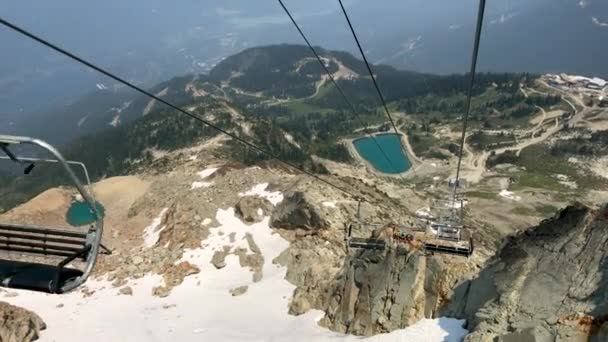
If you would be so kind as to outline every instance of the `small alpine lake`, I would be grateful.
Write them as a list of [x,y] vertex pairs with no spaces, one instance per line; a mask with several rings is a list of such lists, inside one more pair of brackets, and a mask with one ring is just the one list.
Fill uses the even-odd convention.
[[[377,171],[388,174],[398,174],[406,171],[411,167],[411,163],[409,159],[402,150],[400,140],[402,136],[392,133],[374,135],[374,139],[368,137],[364,137],[353,140],[353,144],[358,154],[372,165]],[[390,162],[386,159],[385,154],[389,158]]]
[[[93,223],[96,221],[95,215],[92,212],[87,202],[73,201],[71,205],[66,214],[66,220],[70,225],[75,226],[82,226]],[[99,202],[95,202],[96,208],[100,216],[103,217],[105,213],[105,209]]]

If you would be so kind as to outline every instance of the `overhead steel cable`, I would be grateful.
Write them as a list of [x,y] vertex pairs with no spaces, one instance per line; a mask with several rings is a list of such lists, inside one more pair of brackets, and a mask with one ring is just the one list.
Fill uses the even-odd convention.
[[467,101],[465,109],[465,114],[463,118],[463,124],[457,168],[453,196],[453,201],[455,201],[459,184],[459,180],[466,136],[468,121],[473,93],[473,89],[475,80],[476,70],[479,48],[484,16],[485,10],[486,0],[480,0],[477,17],[477,22],[473,48],[468,88]]
[[343,13],[352,34],[354,38],[360,53],[365,64],[368,72],[372,80],[375,89],[380,99],[385,112],[396,134],[400,137],[399,140],[401,149],[405,156],[408,155],[403,146],[401,136],[391,115],[384,97],[382,93],[368,61],[359,40],[345,8],[341,0],[338,0]]
[[165,105],[202,123],[232,138],[250,148],[268,156],[278,161],[283,164],[326,184],[356,199],[362,197],[356,195],[342,187],[321,178],[313,173],[299,167],[293,163],[281,160],[277,155],[235,135],[221,128],[193,113],[185,110],[161,98],[102,68],[97,66],[90,62],[69,52],[62,48],[0,17],[0,24],[5,26],[41,44],[106,76],[140,93]]
[[303,39],[306,43],[331,81],[346,103],[354,116],[355,116],[363,128],[366,135],[371,138],[391,167],[396,174],[399,173],[397,169],[382,147],[381,146],[370,132],[367,126],[358,114],[354,106],[350,101],[329,70],[316,50],[312,45],[293,17],[290,12],[284,4],[282,0],[278,0],[278,1],[291,21],[294,25]]

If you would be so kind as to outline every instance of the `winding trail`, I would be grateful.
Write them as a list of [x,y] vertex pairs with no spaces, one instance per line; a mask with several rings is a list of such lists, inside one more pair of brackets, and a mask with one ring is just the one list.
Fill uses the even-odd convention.
[[[519,156],[522,150],[526,148],[543,142],[555,134],[561,131],[567,125],[557,117],[555,119],[555,125],[548,129],[540,136],[534,137],[535,132],[543,126],[546,120],[547,114],[544,108],[537,106],[542,112],[543,116],[539,123],[533,128],[527,132],[533,131],[533,136],[529,139],[510,147],[505,147],[489,151],[483,151],[477,154],[472,151],[467,143],[468,138],[473,134],[471,133],[466,136],[463,148],[468,155],[465,164],[470,169],[462,176],[472,183],[480,182],[486,169],[485,165],[491,153],[500,154],[509,150],[516,151],[516,155]],[[544,85],[563,94],[562,99],[568,103],[573,109],[575,114],[567,123],[570,126],[576,126],[577,123],[583,121],[585,117],[592,109],[584,104],[580,98],[563,90],[553,87],[543,81],[539,81]],[[547,96],[550,94],[541,92],[530,87],[526,90]],[[584,109],[580,110],[569,100],[566,97],[571,99]]]

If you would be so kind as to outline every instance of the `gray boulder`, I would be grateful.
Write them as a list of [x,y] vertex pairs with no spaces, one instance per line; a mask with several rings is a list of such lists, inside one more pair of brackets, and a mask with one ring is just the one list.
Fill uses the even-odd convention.
[[284,199],[275,209],[271,217],[271,226],[275,228],[290,229],[300,229],[312,231],[329,228],[329,223],[322,217],[321,210],[311,202],[303,192],[296,191],[286,195]]

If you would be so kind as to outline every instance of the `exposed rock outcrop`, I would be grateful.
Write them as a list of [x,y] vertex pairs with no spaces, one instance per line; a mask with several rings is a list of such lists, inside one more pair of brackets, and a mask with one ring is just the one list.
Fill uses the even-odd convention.
[[38,315],[28,310],[8,304],[9,303],[0,302],[0,342],[24,342],[37,340],[39,336],[40,331],[46,329],[46,325]]
[[[323,310],[326,314],[319,324],[337,332],[368,336],[404,328],[423,318],[434,318],[439,310],[447,301],[449,292],[463,277],[475,271],[476,267],[470,260],[454,257],[427,257],[413,245],[401,245],[396,248],[392,247],[384,251],[360,250],[352,250],[347,255],[343,243],[343,236],[334,236],[332,230],[324,230],[315,235],[300,235],[276,261],[287,266],[287,280],[297,286],[290,304],[290,314],[299,315],[311,309]],[[386,234],[386,229],[382,228],[373,233],[373,237],[386,239],[387,245],[392,246],[392,234]]]
[[329,224],[323,217],[320,210],[314,202],[308,199],[306,194],[300,191],[296,191],[286,195],[284,199],[275,209],[271,217],[271,224],[273,228],[292,229],[302,229],[308,231],[315,231],[328,228]]
[[608,208],[594,210],[577,203],[563,210],[553,218],[543,221],[537,226],[510,238],[489,264],[476,279],[461,284],[456,290],[446,314],[467,319],[471,333],[465,340],[470,342],[477,341],[604,341],[608,335],[608,275]]
[[370,335],[390,331],[404,327],[424,317],[425,305],[424,277],[425,277],[426,260],[419,252],[411,252],[404,249],[390,249],[386,251],[364,251],[354,258],[348,258],[342,274],[338,278],[326,312],[326,316],[321,323],[336,331],[361,335]]
[[264,216],[268,216],[273,210],[273,206],[267,199],[256,196],[245,196],[241,197],[235,206],[235,214],[244,221],[248,223],[258,222],[261,221]]

